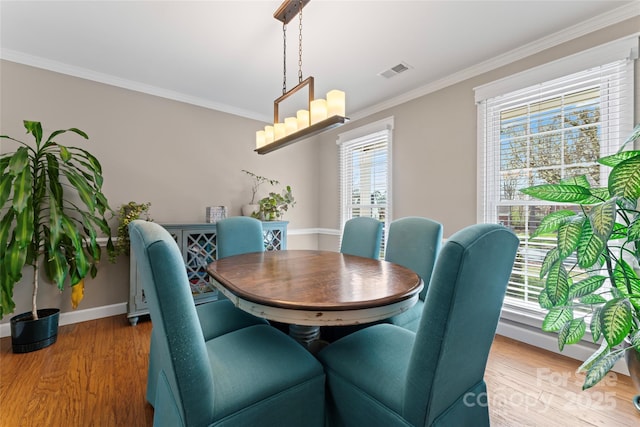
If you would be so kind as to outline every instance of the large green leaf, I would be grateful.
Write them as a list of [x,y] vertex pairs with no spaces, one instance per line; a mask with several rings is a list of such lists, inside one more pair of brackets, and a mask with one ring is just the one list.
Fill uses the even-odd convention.
[[50,198],[55,199],[58,205],[62,205],[63,199],[63,189],[59,177],[59,164],[57,158],[51,154],[46,154],[47,166],[47,170],[49,185]]
[[10,231],[12,226],[15,213],[13,210],[8,210],[0,221],[0,259],[3,259],[9,242]]
[[43,134],[42,127],[40,122],[23,120],[23,123],[26,129],[27,129],[27,133],[31,134],[34,136],[36,143],[37,146],[39,146],[41,142]]
[[610,350],[600,358],[595,361],[587,373],[582,389],[585,390],[595,385],[606,375],[619,359],[623,356],[623,352],[612,352]]
[[607,200],[611,198],[611,196],[608,188],[607,187],[603,188],[590,188],[591,197],[588,198],[579,203],[582,205],[588,205],[600,203]]
[[595,275],[575,283],[570,287],[568,299],[579,298],[591,294],[600,288],[608,277],[600,275]]
[[559,250],[556,246],[549,250],[545,256],[540,272],[540,278],[543,278],[549,271],[553,265],[560,261]]
[[5,269],[0,269],[0,317],[13,312],[15,308],[15,304],[13,300],[13,288],[15,283],[11,277],[3,270]]
[[31,169],[27,167],[22,170],[17,176],[13,184],[13,199],[12,204],[14,209],[18,212],[20,212],[28,205],[32,195],[32,189],[33,183]]
[[11,193],[11,190],[13,186],[13,182],[14,176],[10,174],[3,174],[0,178],[0,207],[5,206],[5,204],[9,198]]
[[594,233],[590,221],[584,221],[580,238],[577,249],[577,257],[579,266],[586,269],[597,263],[606,246],[605,241]]
[[64,289],[64,285],[67,274],[67,263],[64,254],[60,249],[59,246],[53,247],[49,245],[45,245],[45,270],[48,277],[51,281],[55,283],[60,290]]
[[72,171],[68,170],[64,170],[65,175],[71,184],[77,191],[78,194],[83,202],[87,207],[90,213],[95,211],[95,203],[94,192],[91,187],[83,177]]
[[586,324],[583,318],[578,318],[565,323],[560,329],[558,333],[558,339],[559,349],[561,352],[566,344],[573,344],[577,343],[581,340],[584,335],[586,331]]
[[583,173],[583,175],[574,176],[565,178],[560,181],[560,184],[562,184],[577,185],[583,187],[588,188],[592,187],[587,177]]
[[16,283],[22,276],[22,271],[25,265],[28,248],[20,246],[14,239],[8,245],[4,258],[4,268],[11,279],[13,279]]
[[538,297],[538,302],[541,308],[549,310],[549,309],[553,308],[553,304],[550,300],[547,294],[545,289],[542,289],[539,294]]
[[26,247],[31,244],[33,236],[34,230],[34,214],[32,206],[28,206],[16,215],[16,221],[14,230],[16,243],[22,247]]
[[629,333],[631,329],[632,321],[632,315],[629,301],[625,299],[617,298],[607,302],[602,309],[600,321],[603,335],[610,347],[620,344]]
[[599,158],[597,162],[605,166],[614,167],[623,161],[633,157],[640,156],[640,151],[628,150],[625,151],[621,151],[612,155],[607,156]]
[[29,153],[27,147],[19,147],[14,154],[10,156],[9,165],[9,173],[15,176],[19,175],[29,164]]
[[565,223],[571,218],[577,215],[574,211],[568,210],[558,210],[560,211],[553,212],[549,214],[544,217],[535,231],[530,238],[532,239],[541,235],[556,231],[559,227]]
[[[75,251],[82,251],[82,238],[78,229],[74,221],[64,214],[61,214],[61,224],[64,231],[65,235],[70,241]],[[72,258],[76,256],[68,252],[67,253],[68,258]]]
[[58,146],[60,150],[60,158],[66,163],[70,161],[72,157],[72,155],[66,147],[59,144],[58,145]]
[[573,319],[573,310],[569,308],[563,307],[561,308],[557,307],[549,310],[543,321],[542,330],[548,332],[554,332],[560,330],[565,324]]
[[558,230],[557,246],[559,250],[559,258],[564,259],[571,255],[577,247],[579,242],[582,230],[582,224],[585,218],[581,216],[577,216],[576,218],[561,225]]
[[62,228],[62,217],[63,215],[57,202],[55,198],[49,198],[49,229],[50,235],[49,240],[52,245],[56,246],[60,240],[63,231]]
[[569,290],[569,280],[567,272],[562,263],[558,262],[552,266],[547,277],[545,288],[550,301],[552,302],[554,306],[559,306],[565,304],[567,301]]
[[579,203],[591,197],[589,189],[581,186],[568,184],[544,184],[542,185],[534,186],[523,189],[521,191],[526,194],[541,200],[551,201],[565,203]]
[[610,193],[614,196],[618,196],[633,199],[638,199],[640,196],[640,155],[625,160],[615,166],[611,171],[609,176],[608,185]]
[[607,241],[612,232],[616,218],[616,199],[611,199],[603,203],[597,205],[592,208],[589,214],[591,225],[594,233],[603,240]]
[[623,236],[628,238],[629,240],[634,241],[640,240],[640,216],[637,216],[632,222],[629,226],[627,230],[627,236]]

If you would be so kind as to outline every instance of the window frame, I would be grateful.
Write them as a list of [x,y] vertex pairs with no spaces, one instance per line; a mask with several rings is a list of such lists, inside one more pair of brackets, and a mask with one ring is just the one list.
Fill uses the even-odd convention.
[[350,196],[352,188],[350,184],[346,180],[344,176],[346,169],[354,148],[361,146],[369,141],[374,142],[382,137],[386,137],[386,150],[387,160],[386,187],[385,220],[383,224],[383,236],[381,248],[381,255],[383,254],[386,241],[386,231],[392,219],[392,196],[393,192],[392,188],[392,155],[394,118],[392,116],[339,134],[336,143],[339,148],[338,152],[339,176],[340,220],[339,218],[340,230],[340,234],[342,237],[344,225],[346,221],[352,218]]
[[[608,143],[600,148],[600,155],[606,155],[616,151],[633,127],[634,115],[634,104],[633,89],[635,85],[635,61],[638,57],[638,36],[623,38],[559,60],[474,88],[477,106],[478,177],[477,222],[490,222],[488,215],[493,205],[494,211],[503,202],[500,198],[500,160],[499,153],[500,135],[491,135],[490,132],[500,128],[500,126],[490,126],[487,108],[488,100],[510,95],[538,85],[544,85],[555,80],[621,60],[627,60],[624,74],[631,89],[632,95],[625,98],[617,119],[619,132],[616,142],[603,138]],[[505,298],[503,317],[532,325],[539,326],[544,314],[544,310],[527,301],[519,301],[515,298]],[[551,204],[539,200],[536,205]],[[493,182],[493,188],[488,188],[488,182]],[[494,146],[488,146],[492,138]],[[526,271],[525,265],[522,269],[523,275]],[[496,214],[494,221],[500,220]],[[525,201],[523,205],[533,204]],[[496,108],[496,115],[501,111]],[[541,96],[537,101],[545,99]]]

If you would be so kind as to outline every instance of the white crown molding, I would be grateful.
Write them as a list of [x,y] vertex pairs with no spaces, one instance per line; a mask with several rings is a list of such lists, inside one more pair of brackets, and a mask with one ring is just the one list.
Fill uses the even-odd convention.
[[205,108],[265,122],[270,122],[272,118],[250,111],[234,107],[224,104],[215,103],[208,100],[161,88],[135,81],[129,80],[83,68],[27,54],[17,51],[9,49],[0,49],[0,59],[51,71],[130,90]]
[[561,44],[601,29],[640,15],[640,2],[636,1],[603,14],[513,50],[455,73],[444,78],[367,108],[351,114],[352,121],[367,117],[373,114],[410,101],[463,81],[493,70]]

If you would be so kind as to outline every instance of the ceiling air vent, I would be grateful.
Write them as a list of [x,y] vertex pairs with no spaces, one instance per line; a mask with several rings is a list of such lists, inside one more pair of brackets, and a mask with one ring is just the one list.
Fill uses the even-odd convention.
[[377,75],[379,75],[386,78],[390,78],[395,76],[410,69],[411,68],[413,68],[407,64],[403,62],[391,67],[391,68],[381,72]]

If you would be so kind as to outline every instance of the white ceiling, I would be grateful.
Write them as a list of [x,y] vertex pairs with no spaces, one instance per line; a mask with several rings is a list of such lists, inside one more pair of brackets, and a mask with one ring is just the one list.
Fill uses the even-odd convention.
[[[273,100],[282,94],[283,43],[281,23],[272,17],[281,1],[2,1],[0,5],[0,57],[9,60],[191,103],[265,121],[272,120]],[[347,91],[347,114],[353,118],[414,97],[586,33],[640,14],[640,1],[541,1],[425,1],[312,0],[303,10],[303,74],[315,76],[316,98],[334,88]],[[297,18],[288,25],[288,48],[287,89],[297,84]],[[409,64],[412,69],[389,80],[377,74],[401,62]]]

